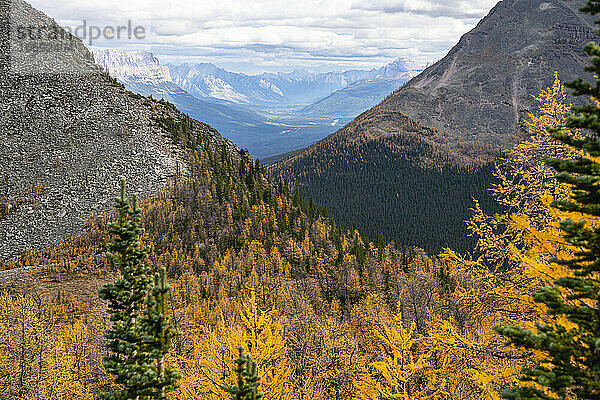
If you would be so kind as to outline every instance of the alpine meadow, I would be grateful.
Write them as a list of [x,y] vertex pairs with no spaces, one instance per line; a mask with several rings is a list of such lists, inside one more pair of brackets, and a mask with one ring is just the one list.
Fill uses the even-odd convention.
[[[309,1],[305,4],[259,0],[254,6],[233,0],[216,3],[179,0],[169,6],[155,2],[107,3],[0,0],[0,350],[0,399],[15,400],[347,400],[596,400],[600,398],[600,49],[600,0],[505,0],[487,5],[473,1]],[[82,30],[69,25],[82,18]]]

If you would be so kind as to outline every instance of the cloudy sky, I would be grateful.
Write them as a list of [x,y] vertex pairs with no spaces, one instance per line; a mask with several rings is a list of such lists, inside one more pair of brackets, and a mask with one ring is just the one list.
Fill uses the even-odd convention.
[[32,5],[48,14],[62,25],[74,29],[83,24],[100,28],[126,26],[130,20],[133,28],[140,26],[144,28],[145,38],[128,40],[125,29],[121,40],[96,39],[92,44],[97,47],[130,50],[149,50],[156,54],[162,63],[209,62],[236,72],[257,73],[268,71],[289,71],[295,68],[306,68],[319,70],[362,69],[378,67],[400,57],[410,58],[420,63],[433,62],[440,58],[493,7],[497,0],[203,0],[28,0]]

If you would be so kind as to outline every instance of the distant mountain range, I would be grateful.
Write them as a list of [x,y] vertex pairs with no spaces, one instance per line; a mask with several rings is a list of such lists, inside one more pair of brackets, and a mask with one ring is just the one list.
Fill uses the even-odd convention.
[[[393,62],[380,68],[368,70],[352,70],[341,72],[313,73],[305,71],[295,71],[291,73],[265,74],[260,75],[279,87],[291,103],[313,103],[331,95],[335,92],[355,85],[367,88],[371,87],[376,88],[381,81],[387,81],[391,87],[399,88],[403,84],[423,70],[423,66],[419,65],[408,59],[398,59]],[[364,98],[376,98],[375,103],[367,102],[374,105],[391,92],[388,90],[379,97],[378,94],[382,92],[377,90],[377,95],[367,94]],[[342,107],[335,112],[343,111]]]
[[159,60],[150,52],[127,52],[116,50],[107,50],[91,49],[95,62],[105,68],[111,76],[125,85],[128,90],[146,96],[151,96],[168,101],[174,104],[182,111],[194,118],[209,124],[243,147],[247,148],[256,156],[261,157],[287,150],[292,147],[310,143],[310,138],[299,144],[283,139],[272,145],[271,141],[281,137],[280,132],[286,129],[285,125],[275,122],[251,109],[232,102],[218,101],[214,99],[210,101],[193,96],[172,81],[169,69],[165,66],[160,65]]
[[[467,235],[464,220],[468,218],[473,197],[480,199],[482,206],[492,211],[487,189],[492,181],[490,162],[502,150],[522,137],[528,112],[534,112],[537,106],[532,96],[551,85],[557,70],[561,80],[566,81],[582,75],[587,59],[581,47],[595,38],[593,20],[577,10],[586,3],[582,0],[502,0],[439,61],[402,86],[373,108],[363,113],[343,128],[316,144],[283,159],[272,167],[272,171],[296,181],[318,201],[325,203],[335,220],[348,225],[356,223],[362,232],[372,235],[382,232],[390,239],[405,244],[418,244],[432,252],[447,246],[465,250],[472,247],[465,239]],[[306,109],[337,102],[333,95]]]
[[194,96],[202,98],[212,98],[230,101],[242,104],[254,104],[279,103],[285,100],[285,96],[277,86],[262,77],[230,72],[208,63],[195,64],[168,65],[174,82]]
[[[366,70],[354,70],[339,72],[318,73],[305,70],[296,70],[290,73],[264,73],[260,75],[250,75],[229,72],[210,64],[194,64],[168,65],[173,81],[196,97],[213,98],[231,101],[238,103],[260,106],[269,105],[296,105],[303,104],[308,105],[330,95],[334,92],[359,82],[364,86],[369,86],[370,81],[376,85],[378,81],[384,79],[396,89],[409,79],[417,75],[423,68],[409,60],[400,59],[378,69]],[[390,92],[389,90],[381,97],[376,99],[377,102]]]
[[369,79],[365,79],[357,81],[343,88],[338,90],[306,107],[299,111],[307,115],[327,115],[336,116],[340,118],[351,118],[358,115],[379,102],[392,92],[398,88],[399,81],[408,81],[412,77],[416,75],[416,71],[408,71],[402,74],[390,77],[384,75]]
[[212,64],[188,64],[163,66],[153,54],[148,52],[131,53],[117,50],[92,49],[96,62],[102,66],[115,78],[132,91],[146,96],[150,95],[170,101],[194,118],[206,122],[217,129],[225,136],[246,148],[256,157],[266,157],[306,147],[331,133],[367,108],[371,107],[418,73],[420,67],[408,60],[399,60],[377,69],[322,73],[298,70],[288,73],[252,75],[229,72]]

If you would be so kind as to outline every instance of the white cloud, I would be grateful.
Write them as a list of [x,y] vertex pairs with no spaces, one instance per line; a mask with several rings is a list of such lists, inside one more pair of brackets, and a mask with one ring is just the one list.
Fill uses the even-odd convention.
[[121,48],[127,50],[145,49],[155,52],[164,62],[195,61],[209,62],[247,72],[320,66],[325,69],[368,68],[378,66],[399,57],[409,57],[422,62],[431,62],[438,59],[485,15],[494,4],[495,0],[240,0],[125,0],[105,0],[101,2],[78,0],[31,0],[32,5],[48,14],[63,25],[75,26],[83,20],[98,26],[126,25],[129,20],[146,28],[150,32],[145,41],[96,41],[95,46]]
[[483,0],[479,1],[467,0],[360,0],[353,4],[352,8],[361,10],[376,11],[388,13],[413,13],[427,15],[434,17],[475,18],[479,18],[493,6],[497,2],[494,0]]

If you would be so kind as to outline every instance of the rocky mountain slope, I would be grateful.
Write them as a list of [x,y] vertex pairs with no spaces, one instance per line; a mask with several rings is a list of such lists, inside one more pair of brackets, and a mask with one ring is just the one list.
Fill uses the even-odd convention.
[[473,30],[464,35],[445,57],[389,96],[380,106],[382,110],[399,111],[425,125],[434,127],[452,140],[483,142],[497,148],[505,147],[515,133],[522,131],[523,123],[528,111],[533,109],[535,100],[530,96],[553,83],[554,72],[558,71],[560,80],[566,81],[581,74],[586,58],[581,49],[584,44],[596,38],[592,19],[577,10],[586,3],[581,0],[505,0],[498,3],[490,12]]
[[[340,223],[357,225],[370,235],[382,231],[390,239],[416,244],[434,252],[447,245],[466,249],[469,244],[456,242],[456,237],[465,237],[464,219],[468,216],[473,196],[485,202],[488,196],[485,189],[491,182],[490,169],[485,166],[503,148],[520,137],[527,112],[535,109],[533,95],[551,85],[556,70],[563,81],[582,74],[586,59],[581,46],[595,38],[593,22],[577,11],[585,1],[557,0],[502,0],[471,31],[464,35],[443,59],[426,69],[376,106],[362,114],[343,128],[313,146],[284,159],[272,167],[272,173],[291,176],[306,190],[314,193],[317,200],[327,203],[332,214]],[[439,233],[432,242],[431,230]]]
[[[0,32],[2,42],[8,44],[3,55],[8,62],[3,65],[0,89],[1,116],[0,121],[0,260],[15,256],[24,250],[42,247],[80,232],[89,214],[105,212],[112,208],[112,190],[120,176],[126,176],[132,190],[144,196],[156,191],[178,170],[185,170],[185,160],[181,149],[173,144],[165,127],[156,121],[167,118],[175,120],[184,117],[169,105],[140,97],[129,92],[95,64],[92,56],[80,40],[63,31],[54,21],[21,0],[13,0],[10,4],[3,2],[3,26],[8,27]],[[207,125],[195,122],[192,128],[211,140],[225,145],[234,154],[240,150]],[[17,34],[23,26],[43,34],[22,37]]]

